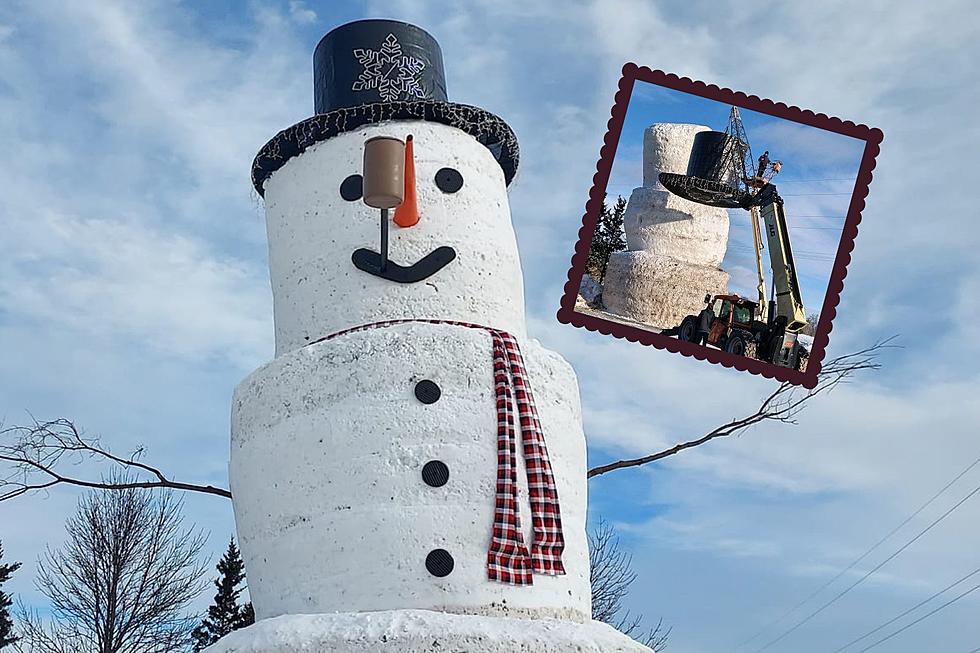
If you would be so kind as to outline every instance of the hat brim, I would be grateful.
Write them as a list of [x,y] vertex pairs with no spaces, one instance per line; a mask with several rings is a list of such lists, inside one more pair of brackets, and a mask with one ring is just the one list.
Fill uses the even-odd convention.
[[398,101],[363,105],[340,109],[308,118],[280,132],[261,148],[253,161],[252,172],[253,185],[260,196],[264,196],[264,182],[289,160],[305,151],[310,146],[338,135],[369,125],[392,120],[421,120],[444,124],[465,131],[490,150],[504,172],[505,182],[508,186],[515,176],[519,159],[519,149],[516,137],[510,127],[498,116],[477,107],[453,103],[432,101]]

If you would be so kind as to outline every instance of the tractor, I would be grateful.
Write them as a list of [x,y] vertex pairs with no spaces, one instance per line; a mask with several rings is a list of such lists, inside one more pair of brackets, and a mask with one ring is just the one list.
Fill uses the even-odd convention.
[[[688,315],[682,321],[676,332],[680,340],[713,346],[731,354],[758,359],[803,371],[809,354],[806,348],[796,340],[796,333],[787,331],[784,317],[777,314],[771,322],[756,319],[760,312],[758,303],[736,295],[708,295],[704,297],[705,307],[698,315]],[[774,315],[775,311],[769,310],[768,315]]]

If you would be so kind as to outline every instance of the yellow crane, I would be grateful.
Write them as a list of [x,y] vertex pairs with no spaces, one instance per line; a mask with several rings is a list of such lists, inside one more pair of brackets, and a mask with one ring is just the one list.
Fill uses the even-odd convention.
[[[768,150],[756,161],[752,154],[738,108],[733,106],[726,132],[702,132],[696,135],[687,174],[660,173],[660,181],[670,191],[689,200],[713,206],[744,209],[750,213],[756,264],[758,300],[754,302],[735,295],[706,296],[707,305],[700,316],[687,316],[675,330],[680,339],[716,346],[730,353],[758,358],[782,366],[804,369],[809,352],[798,340],[797,335],[807,324],[783,203],[772,180],[782,167],[782,161],[770,161]],[[762,251],[768,248],[773,290],[772,300],[767,299]],[[711,326],[706,331],[703,325],[706,314]]]

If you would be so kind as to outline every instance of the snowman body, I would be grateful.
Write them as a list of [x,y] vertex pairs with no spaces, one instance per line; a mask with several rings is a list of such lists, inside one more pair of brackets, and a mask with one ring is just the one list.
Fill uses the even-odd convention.
[[[586,535],[586,455],[576,378],[566,361],[526,337],[522,276],[503,174],[489,150],[460,129],[430,122],[390,121],[349,132],[316,144],[289,161],[264,184],[276,329],[276,358],[240,383],[233,398],[230,476],[238,531],[257,617],[420,609],[462,614],[563,619],[586,623],[590,618],[589,562]],[[511,333],[523,351],[560,501],[566,575],[534,575],[533,585],[515,586],[488,579],[486,563],[494,516],[497,470],[497,423],[490,334],[482,326]],[[413,135],[420,220],[415,227],[390,230],[390,259],[407,266],[440,246],[453,247],[457,258],[424,281],[404,285],[362,272],[350,262],[357,248],[378,248],[379,214],[358,199],[345,199],[339,190],[349,176],[360,174],[364,140],[381,135],[402,138]],[[525,542],[532,543],[526,481],[518,443],[518,502]],[[450,573],[438,576],[426,567],[427,556],[438,549],[448,553],[453,562]],[[436,485],[422,478],[426,463],[440,463],[449,476]],[[435,180],[447,168],[463,178],[459,189],[443,190]],[[438,388],[438,399],[421,401],[415,390],[423,383]],[[472,327],[432,322],[439,320],[467,323]]]

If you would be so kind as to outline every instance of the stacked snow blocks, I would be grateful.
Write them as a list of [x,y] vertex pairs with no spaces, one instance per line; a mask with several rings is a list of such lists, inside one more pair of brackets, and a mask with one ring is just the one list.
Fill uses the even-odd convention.
[[726,253],[729,227],[728,210],[694,203],[670,193],[658,181],[659,172],[686,173],[694,138],[697,133],[710,130],[707,126],[663,123],[650,126],[644,133],[643,156],[643,185],[632,192],[627,207],[624,223],[628,250],[611,254],[603,284],[603,301],[607,311],[660,328],[676,327],[687,314],[695,314],[702,308],[704,294],[726,294],[729,275],[719,267]]

